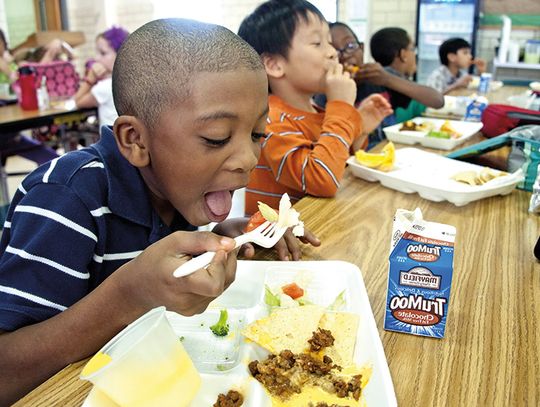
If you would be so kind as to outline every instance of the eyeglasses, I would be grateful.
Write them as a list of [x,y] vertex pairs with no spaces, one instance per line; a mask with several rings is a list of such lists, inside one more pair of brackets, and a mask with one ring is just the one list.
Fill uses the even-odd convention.
[[415,54],[417,54],[417,47],[415,46],[411,46],[413,47],[408,47],[407,50],[413,52]]
[[337,49],[338,55],[341,57],[345,55],[349,55],[351,54],[359,48],[363,50],[364,45],[365,44],[354,41],[352,41],[348,43],[341,49]]

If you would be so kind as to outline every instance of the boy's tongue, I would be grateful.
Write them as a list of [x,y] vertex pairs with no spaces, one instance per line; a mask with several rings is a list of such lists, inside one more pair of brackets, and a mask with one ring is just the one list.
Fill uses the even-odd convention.
[[231,209],[232,205],[232,199],[230,191],[216,191],[214,192],[208,192],[205,196],[206,203],[212,214],[218,217],[222,217],[228,215]]

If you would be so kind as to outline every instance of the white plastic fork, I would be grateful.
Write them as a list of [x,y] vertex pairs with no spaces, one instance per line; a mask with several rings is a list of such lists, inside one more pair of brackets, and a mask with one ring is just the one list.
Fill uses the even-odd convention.
[[[286,227],[278,226],[277,222],[272,222],[266,221],[255,229],[251,231],[234,238],[236,248],[246,243],[251,242],[263,247],[269,248],[275,245],[283,235],[287,229]],[[177,268],[173,273],[173,276],[177,278],[186,276],[210,264],[216,252],[207,252],[191,259]]]

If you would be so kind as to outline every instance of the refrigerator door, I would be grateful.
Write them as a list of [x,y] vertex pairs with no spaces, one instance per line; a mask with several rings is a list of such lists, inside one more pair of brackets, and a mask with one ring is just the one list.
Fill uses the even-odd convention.
[[478,0],[455,0],[451,1],[439,0],[418,0],[416,37],[418,53],[417,74],[417,82],[424,83],[431,72],[440,65],[440,61],[438,50],[441,43],[447,39],[454,37],[459,37],[468,41],[472,47],[472,52],[474,55],[479,11],[478,4]]

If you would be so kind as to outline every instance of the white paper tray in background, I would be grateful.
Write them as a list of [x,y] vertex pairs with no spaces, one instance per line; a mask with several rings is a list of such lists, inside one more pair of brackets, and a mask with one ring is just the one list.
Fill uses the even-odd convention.
[[[167,315],[175,331],[183,340],[185,347],[201,374],[202,386],[191,407],[212,406],[220,392],[226,394],[229,389],[239,390],[244,396],[243,407],[271,407],[271,401],[262,387],[249,373],[247,365],[252,360],[265,358],[268,353],[255,344],[244,340],[240,332],[243,326],[268,314],[268,308],[264,302],[264,285],[281,286],[300,278],[307,297],[311,302],[325,306],[330,305],[341,292],[345,290],[346,311],[360,315],[354,358],[356,364],[362,365],[369,363],[373,368],[372,376],[363,393],[368,406],[387,407],[398,406],[391,377],[360,270],[353,264],[340,261],[273,262],[259,261],[239,261],[235,280],[227,290],[211,304],[202,315],[187,318],[171,312]],[[209,334],[209,323],[216,321],[222,308],[227,308],[230,316],[231,331],[226,338],[216,338]],[[100,399],[96,391],[92,390],[82,407],[113,407],[114,405]]]
[[[451,126],[457,131],[463,135],[459,138],[455,139],[446,139],[431,137],[427,137],[427,131],[400,131],[402,123],[382,128],[388,140],[398,143],[413,145],[418,144],[430,148],[446,150],[452,150],[480,131],[483,126],[482,122],[472,122],[448,120]],[[418,124],[428,122],[433,123],[435,129],[438,129],[446,121],[442,119],[427,118],[423,117],[418,117],[411,120]]]
[[352,155],[347,161],[354,175],[371,182],[379,181],[383,186],[405,193],[417,193],[423,198],[434,202],[448,201],[458,206],[462,206],[474,201],[493,196],[509,194],[524,177],[520,174],[510,174],[506,176],[496,178],[481,186],[471,186],[451,179],[452,176],[461,171],[481,171],[484,167],[452,159],[436,154],[413,148],[404,148],[395,151],[396,160],[394,169],[388,172],[383,172],[360,165]]

